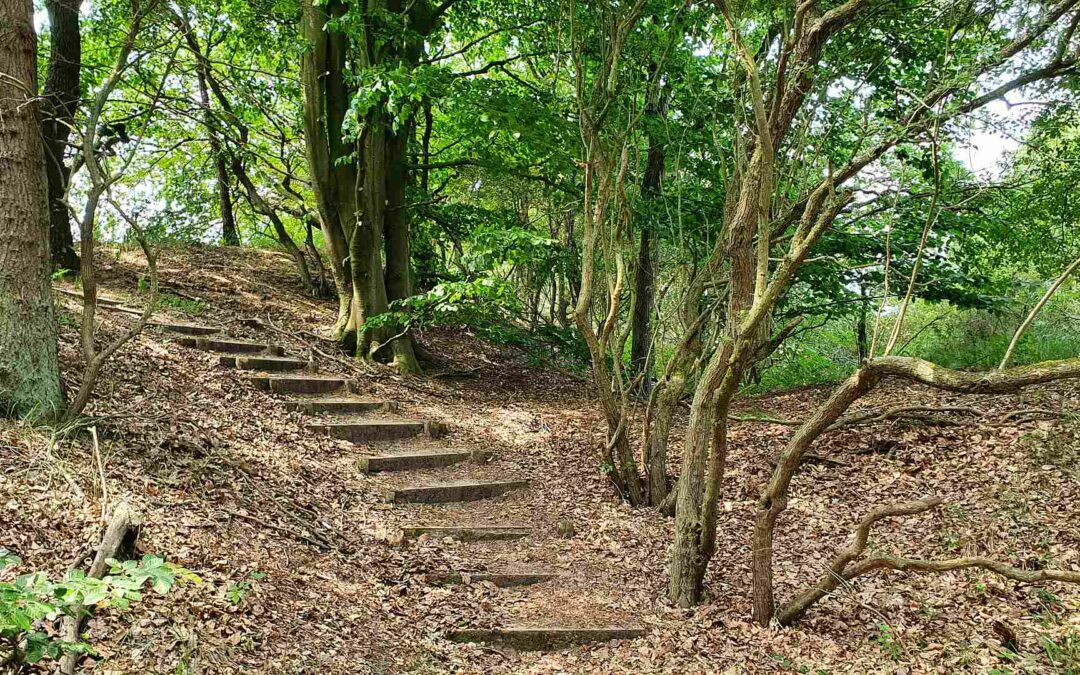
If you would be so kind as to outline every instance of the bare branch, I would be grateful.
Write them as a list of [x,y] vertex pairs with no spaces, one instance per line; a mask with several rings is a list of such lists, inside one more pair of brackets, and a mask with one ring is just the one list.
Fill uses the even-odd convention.
[[942,505],[941,497],[930,497],[922,500],[880,507],[870,512],[860,521],[851,544],[836,555],[830,563],[826,572],[815,584],[797,594],[777,612],[776,619],[782,625],[789,625],[797,620],[815,603],[840,586],[860,576],[882,569],[891,569],[896,571],[941,573],[972,568],[984,569],[1009,579],[1030,583],[1049,581],[1080,583],[1080,572],[1063,570],[1024,570],[992,559],[980,557],[962,557],[939,561],[932,561],[884,555],[879,555],[859,560],[866,548],[871,528],[879,521],[889,517],[920,514]]

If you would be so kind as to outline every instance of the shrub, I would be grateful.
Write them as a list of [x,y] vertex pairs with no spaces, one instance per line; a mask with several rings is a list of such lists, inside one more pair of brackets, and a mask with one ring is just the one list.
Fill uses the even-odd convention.
[[[46,658],[55,659],[66,653],[92,653],[90,646],[82,641],[68,642],[41,629],[44,622],[55,621],[65,616],[80,617],[93,609],[117,608],[123,610],[142,599],[142,590],[147,586],[157,593],[164,594],[180,581],[199,581],[198,577],[186,569],[166,562],[158,557],[147,555],[142,560],[120,562],[109,559],[110,573],[100,579],[90,577],[80,570],[70,571],[62,581],[51,581],[43,571],[37,571],[19,576],[12,582],[0,582],[0,668],[8,668],[18,672],[22,665],[36,663]],[[5,549],[0,549],[0,572],[15,566],[21,561]]]

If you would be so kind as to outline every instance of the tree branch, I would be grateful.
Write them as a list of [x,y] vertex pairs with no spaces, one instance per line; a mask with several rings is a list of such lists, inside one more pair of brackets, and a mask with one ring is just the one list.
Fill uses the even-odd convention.
[[991,559],[979,557],[963,557],[940,561],[931,561],[883,555],[857,560],[866,549],[870,531],[874,524],[889,517],[921,514],[936,508],[944,502],[940,497],[931,497],[920,500],[884,506],[873,510],[860,521],[851,544],[837,554],[829,564],[827,571],[815,584],[798,593],[776,613],[776,619],[782,625],[789,625],[795,622],[814,604],[840,586],[860,576],[882,569],[912,572],[931,572],[938,573],[971,568],[984,569],[1013,580],[1031,583],[1045,581],[1080,583],[1080,572],[1061,570],[1025,570]]

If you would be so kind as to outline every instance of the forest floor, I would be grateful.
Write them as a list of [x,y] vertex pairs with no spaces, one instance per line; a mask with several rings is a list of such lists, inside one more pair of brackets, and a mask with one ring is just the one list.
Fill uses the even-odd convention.
[[[534,367],[520,350],[484,343],[461,329],[424,335],[428,348],[445,360],[442,377],[403,379],[389,370],[326,357],[330,344],[313,338],[333,322],[336,304],[302,295],[286,258],[266,251],[197,248],[164,251],[160,264],[170,317],[225,327],[231,336],[283,344],[291,355],[318,360],[321,371],[356,376],[365,396],[401,402],[402,412],[442,422],[448,431],[441,445],[496,451],[488,464],[439,469],[439,478],[527,478],[531,486],[490,501],[435,507],[390,506],[382,497],[405,477],[363,474],[356,464],[365,447],[314,435],[271,394],[256,390],[205,352],[182,347],[175,338],[148,329],[110,362],[89,408],[101,440],[97,458],[84,434],[60,434],[22,424],[0,423],[0,544],[24,559],[16,573],[38,568],[60,576],[100,537],[102,511],[125,498],[145,515],[138,551],[160,555],[197,573],[204,580],[91,620],[88,635],[99,656],[85,665],[93,673],[959,673],[1080,672],[1080,587],[1019,585],[977,570],[938,575],[888,574],[867,577],[820,603],[793,629],[761,629],[749,623],[749,536],[755,494],[791,427],[749,422],[735,424],[707,602],[694,611],[666,605],[665,565],[674,523],[650,509],[631,509],[618,500],[598,470],[604,426],[585,384],[555,369]],[[1077,408],[1080,388],[1065,384],[1032,389],[1020,396],[954,396],[918,389],[885,388],[862,403],[863,408],[906,402],[977,407],[988,415],[963,426],[928,426],[894,421],[829,433],[813,452],[836,461],[808,463],[800,472],[776,542],[778,592],[782,597],[816,577],[865,512],[879,504],[939,494],[948,505],[932,514],[881,522],[872,535],[874,549],[929,559],[981,554],[1026,567],[1080,568],[1080,446],[1075,423],[1000,419],[1011,410]],[[444,632],[465,626],[557,623],[643,625],[643,637],[546,654],[447,642]],[[395,528],[420,516],[449,523],[460,519],[532,525],[534,536],[507,542],[402,541]],[[561,575],[553,582],[509,590],[478,583],[444,588],[425,584],[422,573],[487,567],[547,569]],[[138,306],[143,265],[135,252],[113,252],[101,256],[102,293]],[[803,418],[828,392],[809,389],[742,400],[739,411]],[[61,351],[69,390],[76,386],[78,305],[61,295]],[[118,334],[132,317],[101,311],[103,339]],[[1006,654],[998,621],[1017,634],[1016,654]],[[559,536],[564,521],[573,523],[574,536]]]

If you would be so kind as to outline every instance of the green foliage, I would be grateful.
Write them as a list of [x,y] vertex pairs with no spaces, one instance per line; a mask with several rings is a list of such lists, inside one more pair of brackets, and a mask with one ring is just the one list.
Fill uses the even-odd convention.
[[[946,367],[958,369],[987,369],[996,367],[1030,305],[1008,306],[1002,311],[957,307],[951,304],[922,301],[913,304],[894,353],[926,358]],[[785,389],[837,381],[849,375],[859,365],[853,319],[846,317],[829,319],[819,327],[799,334],[786,342],[765,365],[760,381],[747,387],[747,393]],[[1075,285],[1062,290],[1049,302],[1020,342],[1012,364],[1017,365],[1075,357],[1080,346],[1080,326],[1071,318],[1080,314],[1080,296]],[[1033,303],[1045,289],[1045,284],[1030,283],[1013,289],[1015,294],[1022,294],[1024,303]],[[878,330],[881,336],[888,336],[896,316],[886,313]],[[869,309],[868,333],[872,335],[877,303]],[[878,342],[878,353],[882,348],[883,337]]]
[[512,324],[496,324],[481,328],[478,332],[480,336],[492,342],[515,346],[523,349],[531,355],[530,365],[539,366],[552,363],[565,365],[575,369],[582,369],[588,364],[589,354],[587,347],[576,329],[549,324],[542,324],[531,330]]
[[162,307],[176,309],[191,315],[199,315],[207,309],[207,304],[202,301],[179,297],[166,292],[158,295],[158,304]]
[[[187,582],[199,583],[200,579],[190,571],[147,554],[141,561],[108,561],[110,573],[99,579],[90,577],[80,570],[70,571],[62,581],[51,581],[45,573],[40,571],[18,576],[13,582],[0,582],[0,662],[34,664],[46,658],[55,660],[65,653],[91,653],[91,647],[83,642],[70,642],[62,640],[42,628],[42,622],[55,621],[64,616],[75,616],[89,608],[126,610],[141,599],[143,589],[148,587],[158,594],[165,594],[178,583]],[[0,548],[0,571],[18,565],[20,560],[8,551]]]
[[857,353],[849,322],[837,321],[833,326],[808,332],[782,345],[768,362],[762,373],[760,381],[746,386],[746,393],[791,389],[803,386],[823,384],[839,381],[851,373],[858,365]]
[[392,303],[390,312],[366,319],[365,328],[389,327],[421,329],[436,326],[461,326],[480,327],[508,321],[518,306],[512,286],[499,279],[484,277],[471,281],[449,282],[437,285],[429,291]]
[[874,640],[892,661],[899,661],[903,653],[903,648],[897,638],[894,630],[889,624],[882,622],[877,625]]
[[254,588],[256,582],[260,581],[266,578],[266,573],[257,571],[251,573],[247,579],[232,583],[226,588],[225,595],[226,599],[233,605],[239,605],[250,591]]
[[1080,631],[1071,628],[1063,635],[1056,639],[1043,635],[1039,638],[1040,646],[1046,658],[1050,663],[1055,672],[1064,675],[1080,675]]
[[531,354],[534,366],[548,360],[577,365],[588,361],[588,351],[575,329],[544,323],[533,326],[523,326],[517,317],[521,314],[521,303],[512,284],[498,278],[482,277],[471,281],[448,282],[437,285],[431,290],[391,304],[391,311],[366,319],[365,329],[385,328],[397,331],[407,328],[418,330],[434,327],[465,327],[476,331],[477,335],[494,343],[516,346]]

